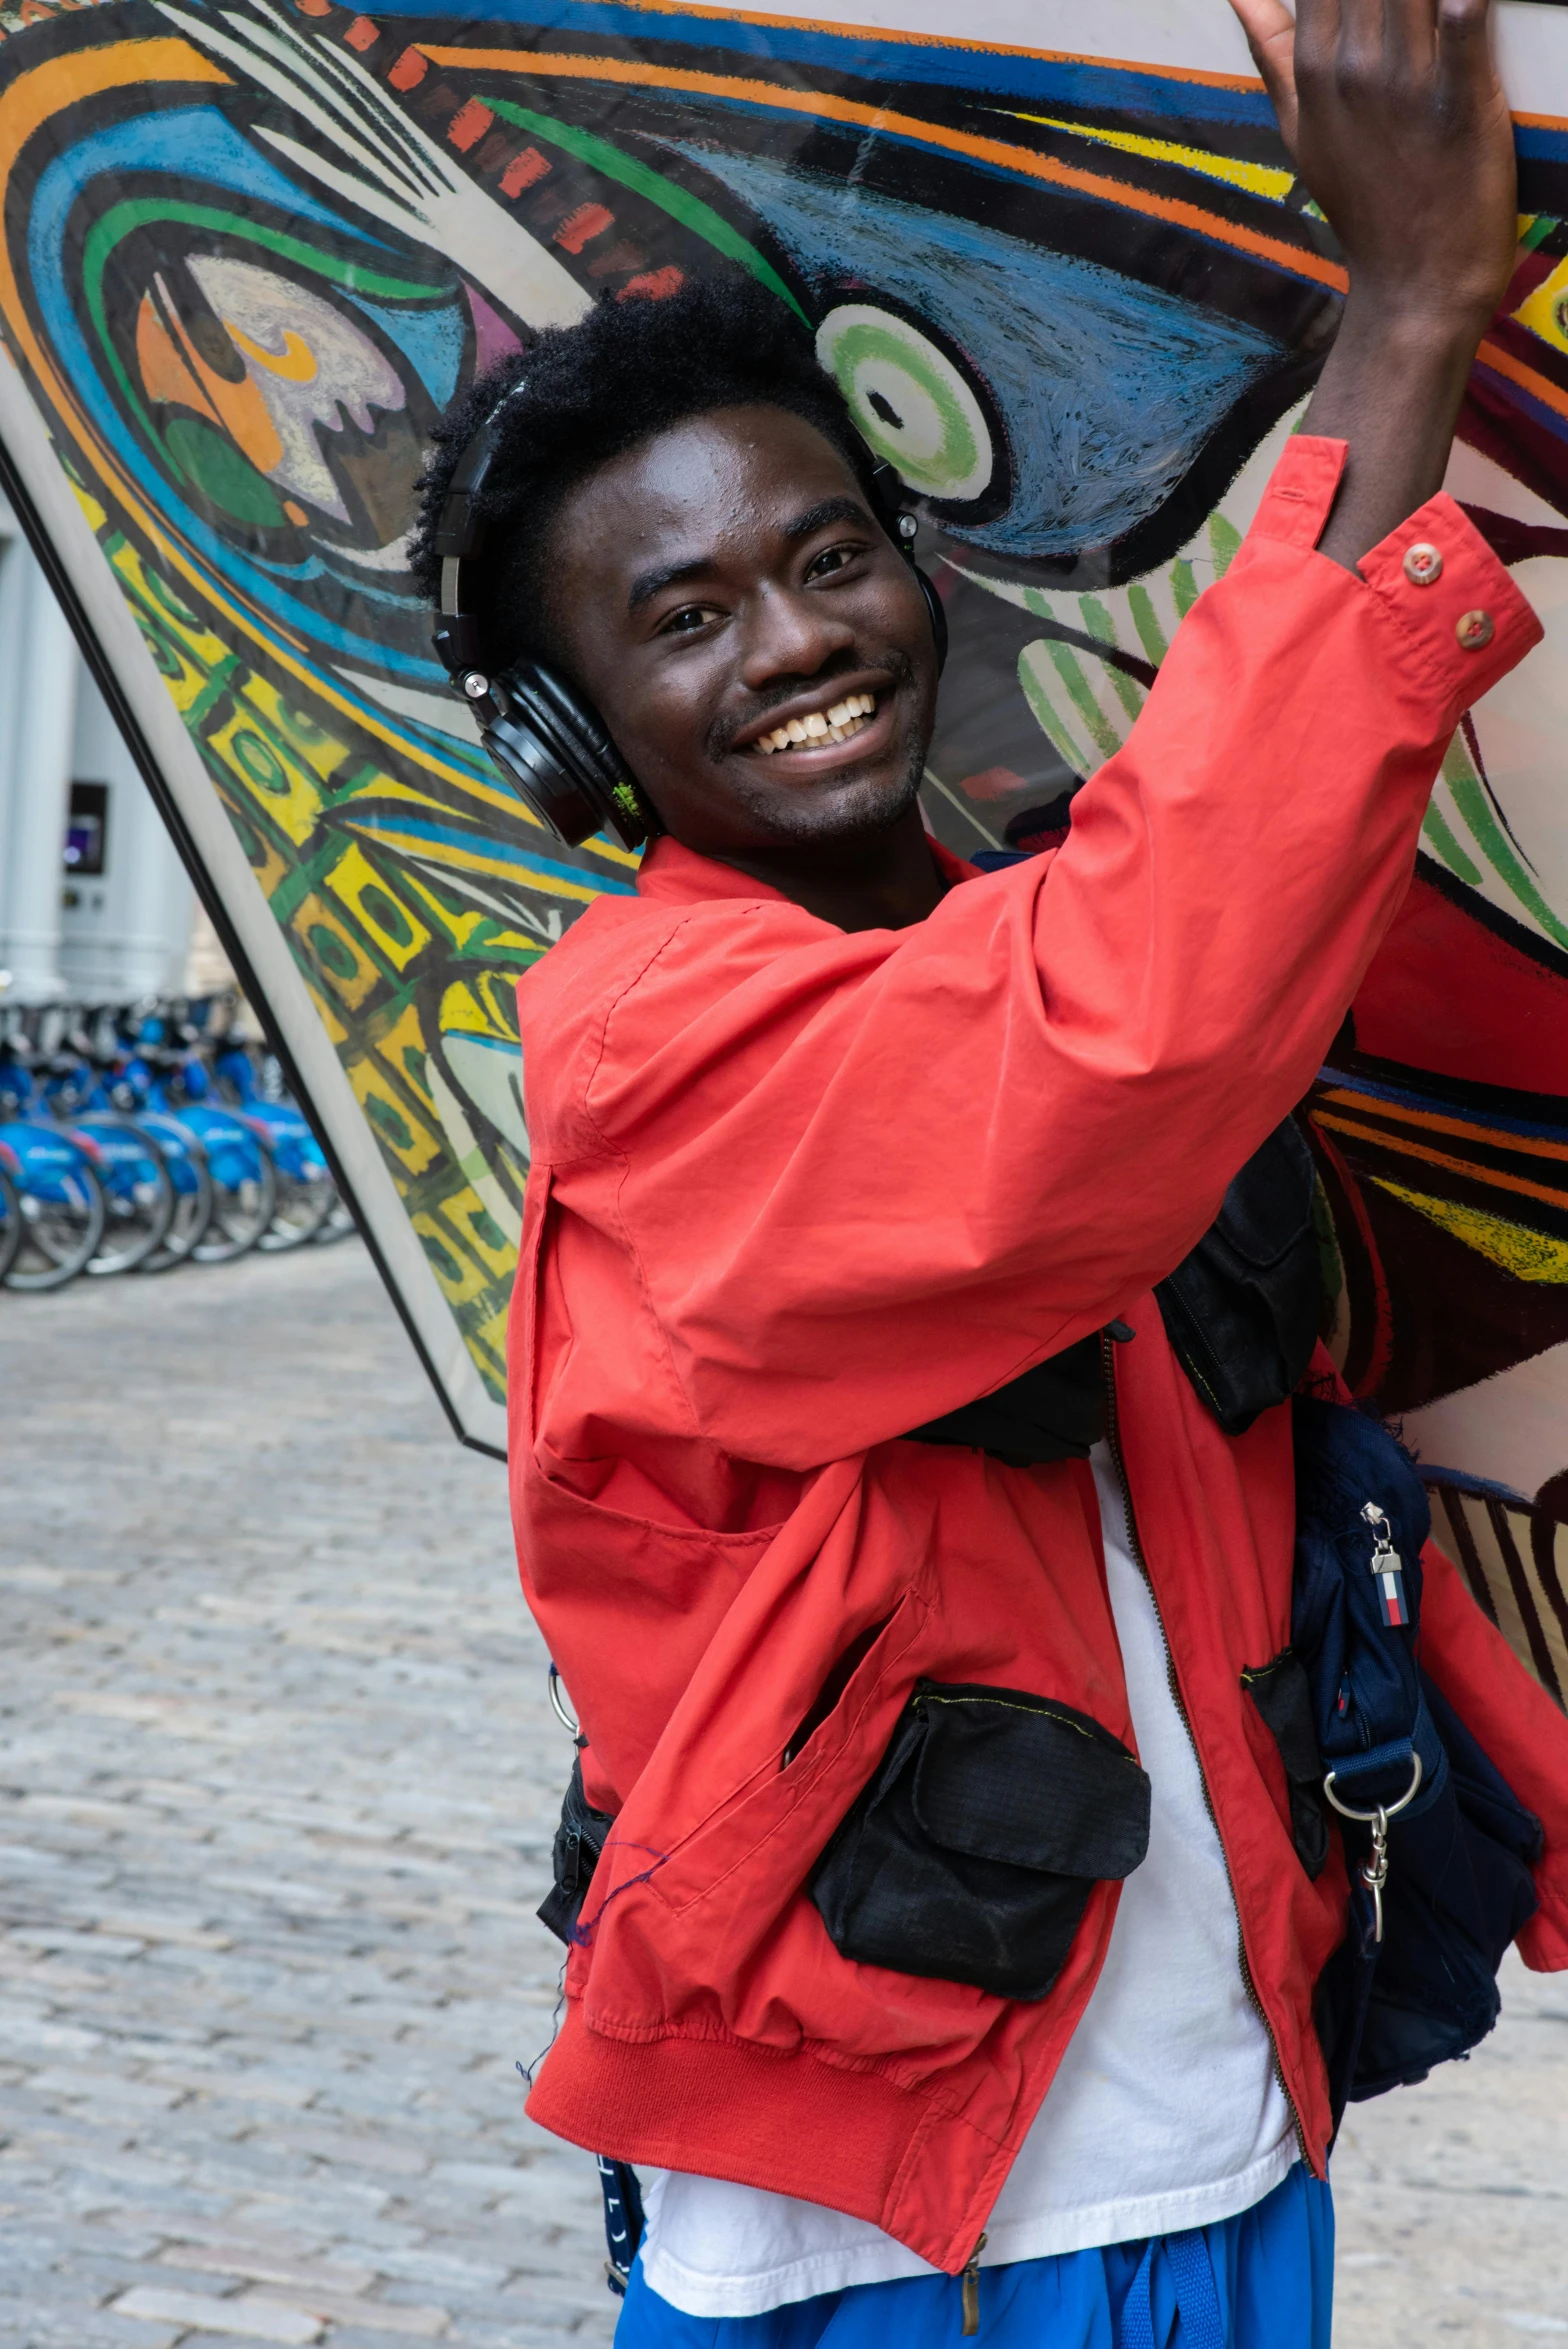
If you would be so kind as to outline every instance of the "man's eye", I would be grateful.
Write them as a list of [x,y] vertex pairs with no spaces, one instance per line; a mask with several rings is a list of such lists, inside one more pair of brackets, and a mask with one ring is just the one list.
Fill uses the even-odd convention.
[[668,615],[661,624],[660,633],[688,633],[705,626],[714,615],[713,608],[695,605],[682,608]]
[[865,550],[857,545],[838,545],[822,551],[810,564],[806,575],[808,580],[829,576],[843,569]]

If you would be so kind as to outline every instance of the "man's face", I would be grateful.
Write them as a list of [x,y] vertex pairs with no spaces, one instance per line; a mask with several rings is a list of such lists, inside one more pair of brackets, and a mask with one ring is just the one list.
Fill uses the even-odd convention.
[[892,824],[912,806],[931,734],[936,686],[936,650],[922,595],[908,565],[876,521],[847,463],[813,426],[785,411],[761,405],[721,410],[669,429],[596,471],[567,499],[550,532],[551,609],[569,669],[600,711],[617,745],[671,834],[709,855],[860,840]]

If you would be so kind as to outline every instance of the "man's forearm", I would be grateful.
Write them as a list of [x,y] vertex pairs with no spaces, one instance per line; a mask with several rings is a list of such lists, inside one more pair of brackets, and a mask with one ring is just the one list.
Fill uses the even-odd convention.
[[1392,321],[1357,302],[1352,292],[1338,336],[1304,420],[1303,430],[1349,443],[1344,475],[1319,550],[1348,569],[1441,487],[1480,325],[1418,315]]

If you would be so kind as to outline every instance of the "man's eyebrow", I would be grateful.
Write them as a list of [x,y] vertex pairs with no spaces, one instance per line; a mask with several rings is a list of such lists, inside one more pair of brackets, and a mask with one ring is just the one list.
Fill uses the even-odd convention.
[[819,529],[835,523],[866,524],[871,518],[865,505],[857,499],[840,495],[819,502],[785,526],[784,535],[793,542],[806,538]]
[[[836,523],[865,525],[871,520],[865,505],[855,499],[841,495],[822,500],[783,526],[783,536],[792,543],[808,537],[820,529]],[[703,577],[714,567],[710,558],[699,557],[650,569],[635,576],[628,591],[628,612],[634,614],[667,587]]]
[[686,561],[653,568],[638,575],[632,582],[628,595],[628,611],[633,614],[665,588],[685,580],[701,577],[713,568],[709,558],[694,558]]

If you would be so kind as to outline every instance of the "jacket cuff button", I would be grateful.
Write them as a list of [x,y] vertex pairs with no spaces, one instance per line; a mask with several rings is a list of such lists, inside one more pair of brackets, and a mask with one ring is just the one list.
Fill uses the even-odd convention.
[[1403,558],[1403,569],[1408,580],[1415,586],[1430,586],[1439,579],[1443,570],[1443,558],[1439,548],[1428,542],[1415,542],[1407,549]]
[[1477,651],[1489,645],[1494,635],[1494,622],[1490,613],[1481,609],[1473,609],[1463,614],[1456,623],[1456,636],[1461,649],[1468,651]]

